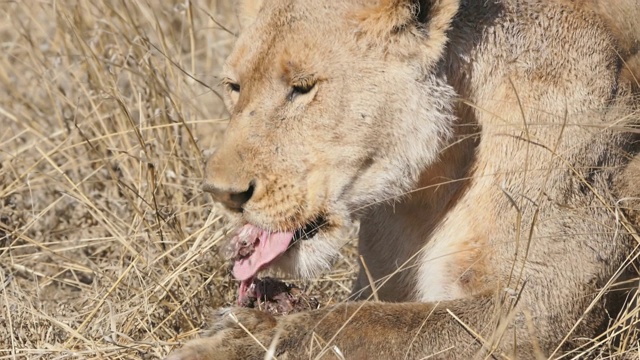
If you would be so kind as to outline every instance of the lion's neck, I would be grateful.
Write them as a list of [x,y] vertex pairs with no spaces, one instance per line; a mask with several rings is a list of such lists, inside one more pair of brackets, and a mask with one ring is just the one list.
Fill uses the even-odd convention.
[[[390,204],[381,205],[362,219],[359,237],[359,249],[374,279],[381,279],[393,274],[386,284],[377,288],[379,298],[388,301],[398,301],[415,299],[416,293],[402,293],[399,289],[412,289],[416,286],[398,286],[402,284],[408,285],[415,281],[416,269],[413,263],[420,251],[429,240],[449,207],[465,191],[476,144],[470,133],[474,128],[466,124],[459,126],[455,137],[449,147],[443,151],[438,161],[424,171],[413,189],[400,201]],[[355,290],[365,289],[370,285],[367,275],[361,272]],[[384,259],[377,258],[376,254],[386,254]],[[369,293],[367,289],[363,294],[365,296]]]
[[[422,299],[423,295],[403,290],[420,288],[421,285],[428,286],[434,299],[449,298],[454,291],[446,287],[445,280],[438,278],[439,274],[432,274],[434,281],[428,284],[416,284],[418,276],[418,267],[414,262],[425,256],[425,252],[431,252],[435,254],[446,253],[448,249],[433,248],[432,239],[443,235],[436,234],[446,215],[451,208],[466,192],[471,185],[472,166],[479,142],[477,135],[479,132],[473,109],[462,100],[455,107],[455,113],[458,120],[451,143],[440,155],[437,161],[423,171],[417,183],[401,201],[390,204],[380,205],[361,220],[361,227],[359,235],[359,249],[373,278],[377,280],[387,278],[385,285],[377,285],[376,290],[380,299],[387,301],[401,301]],[[452,32],[451,43],[440,67],[440,75],[456,92],[463,99],[468,99],[471,94],[468,90],[471,79],[471,72],[469,59],[476,50],[473,37],[462,36],[471,30],[456,27]],[[367,297],[370,293],[370,285],[369,276],[361,270],[355,287],[356,291],[364,289],[360,297]],[[436,273],[445,265],[438,265],[439,261],[433,261]],[[454,23],[454,26],[465,26],[465,21]],[[385,258],[379,258],[379,254],[386,254]]]

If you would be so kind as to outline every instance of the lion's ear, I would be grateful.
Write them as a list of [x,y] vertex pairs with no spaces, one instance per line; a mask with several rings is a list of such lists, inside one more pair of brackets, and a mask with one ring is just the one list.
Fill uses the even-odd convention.
[[253,23],[258,13],[263,6],[264,0],[238,0],[236,7],[237,14],[241,27],[243,28]]
[[446,32],[459,7],[459,0],[377,0],[374,5],[366,7],[356,13],[360,26],[361,31],[368,33],[379,38],[386,38],[407,30],[425,29],[424,33],[432,40],[436,41],[440,38],[445,41]]

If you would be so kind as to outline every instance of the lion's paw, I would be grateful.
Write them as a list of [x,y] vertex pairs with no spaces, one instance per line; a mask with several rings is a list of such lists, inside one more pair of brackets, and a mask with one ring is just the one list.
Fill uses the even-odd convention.
[[222,309],[217,315],[213,325],[202,338],[190,341],[182,348],[170,354],[165,360],[194,360],[245,359],[263,356],[265,352],[265,348],[270,346],[269,340],[277,323],[276,319],[270,314],[255,309],[239,308],[234,307]]
[[237,331],[240,330],[245,334],[250,333],[260,333],[271,329],[275,327],[277,322],[275,317],[265,312],[259,310],[246,308],[234,307],[229,308],[224,308],[218,312],[217,319],[212,327],[206,332],[205,336],[211,336],[224,331],[233,329]]

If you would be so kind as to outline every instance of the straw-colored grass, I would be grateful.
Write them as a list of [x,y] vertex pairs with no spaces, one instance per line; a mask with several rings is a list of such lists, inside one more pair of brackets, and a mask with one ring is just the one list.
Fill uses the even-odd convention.
[[[226,230],[220,209],[200,190],[204,159],[219,140],[227,117],[219,95],[219,72],[235,37],[236,20],[231,11],[232,1],[208,0],[170,2],[159,0],[51,1],[25,0],[0,2],[0,284],[0,359],[159,359],[207,326],[209,314],[216,308],[234,303],[237,284],[229,277],[228,263],[216,253]],[[609,358],[607,354],[623,354],[637,347],[638,309],[631,303],[605,336],[571,356]],[[303,283],[311,294],[319,294],[325,303],[346,299],[357,267],[352,241],[331,272]]]
[[[235,38],[236,18],[229,13],[232,2],[213,0],[191,1],[42,1],[0,2],[0,261],[0,359],[55,359],[62,358],[159,359],[207,326],[207,315],[214,309],[235,302],[236,284],[228,275],[228,265],[216,252],[225,231],[219,210],[200,189],[205,155],[220,137],[227,116],[218,93],[220,68]],[[325,277],[302,284],[328,299],[347,295],[356,265],[346,257]]]

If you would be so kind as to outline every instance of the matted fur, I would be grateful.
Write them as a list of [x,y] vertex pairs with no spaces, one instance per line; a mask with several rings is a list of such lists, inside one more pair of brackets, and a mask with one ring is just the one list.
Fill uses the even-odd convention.
[[227,103],[232,117],[222,145],[208,162],[204,187],[248,222],[267,230],[295,230],[321,216],[327,221],[316,237],[295,243],[273,266],[305,277],[324,269],[338,251],[343,230],[352,222],[360,219],[359,249],[369,272],[362,270],[353,295],[360,299],[377,298],[385,302],[361,301],[278,318],[250,309],[234,309],[216,324],[212,335],[189,343],[170,359],[261,359],[272,342],[277,359],[326,358],[418,358],[553,357],[588,343],[608,319],[602,291],[620,276],[639,238],[630,224],[618,221],[617,200],[638,195],[633,186],[635,169],[620,175],[639,148],[636,132],[620,130],[638,124],[634,59],[638,34],[612,17],[638,14],[638,4],[630,0],[609,1],[606,6],[592,1],[499,0],[495,1],[392,1],[268,0],[261,4],[255,21],[246,27],[226,65]]

